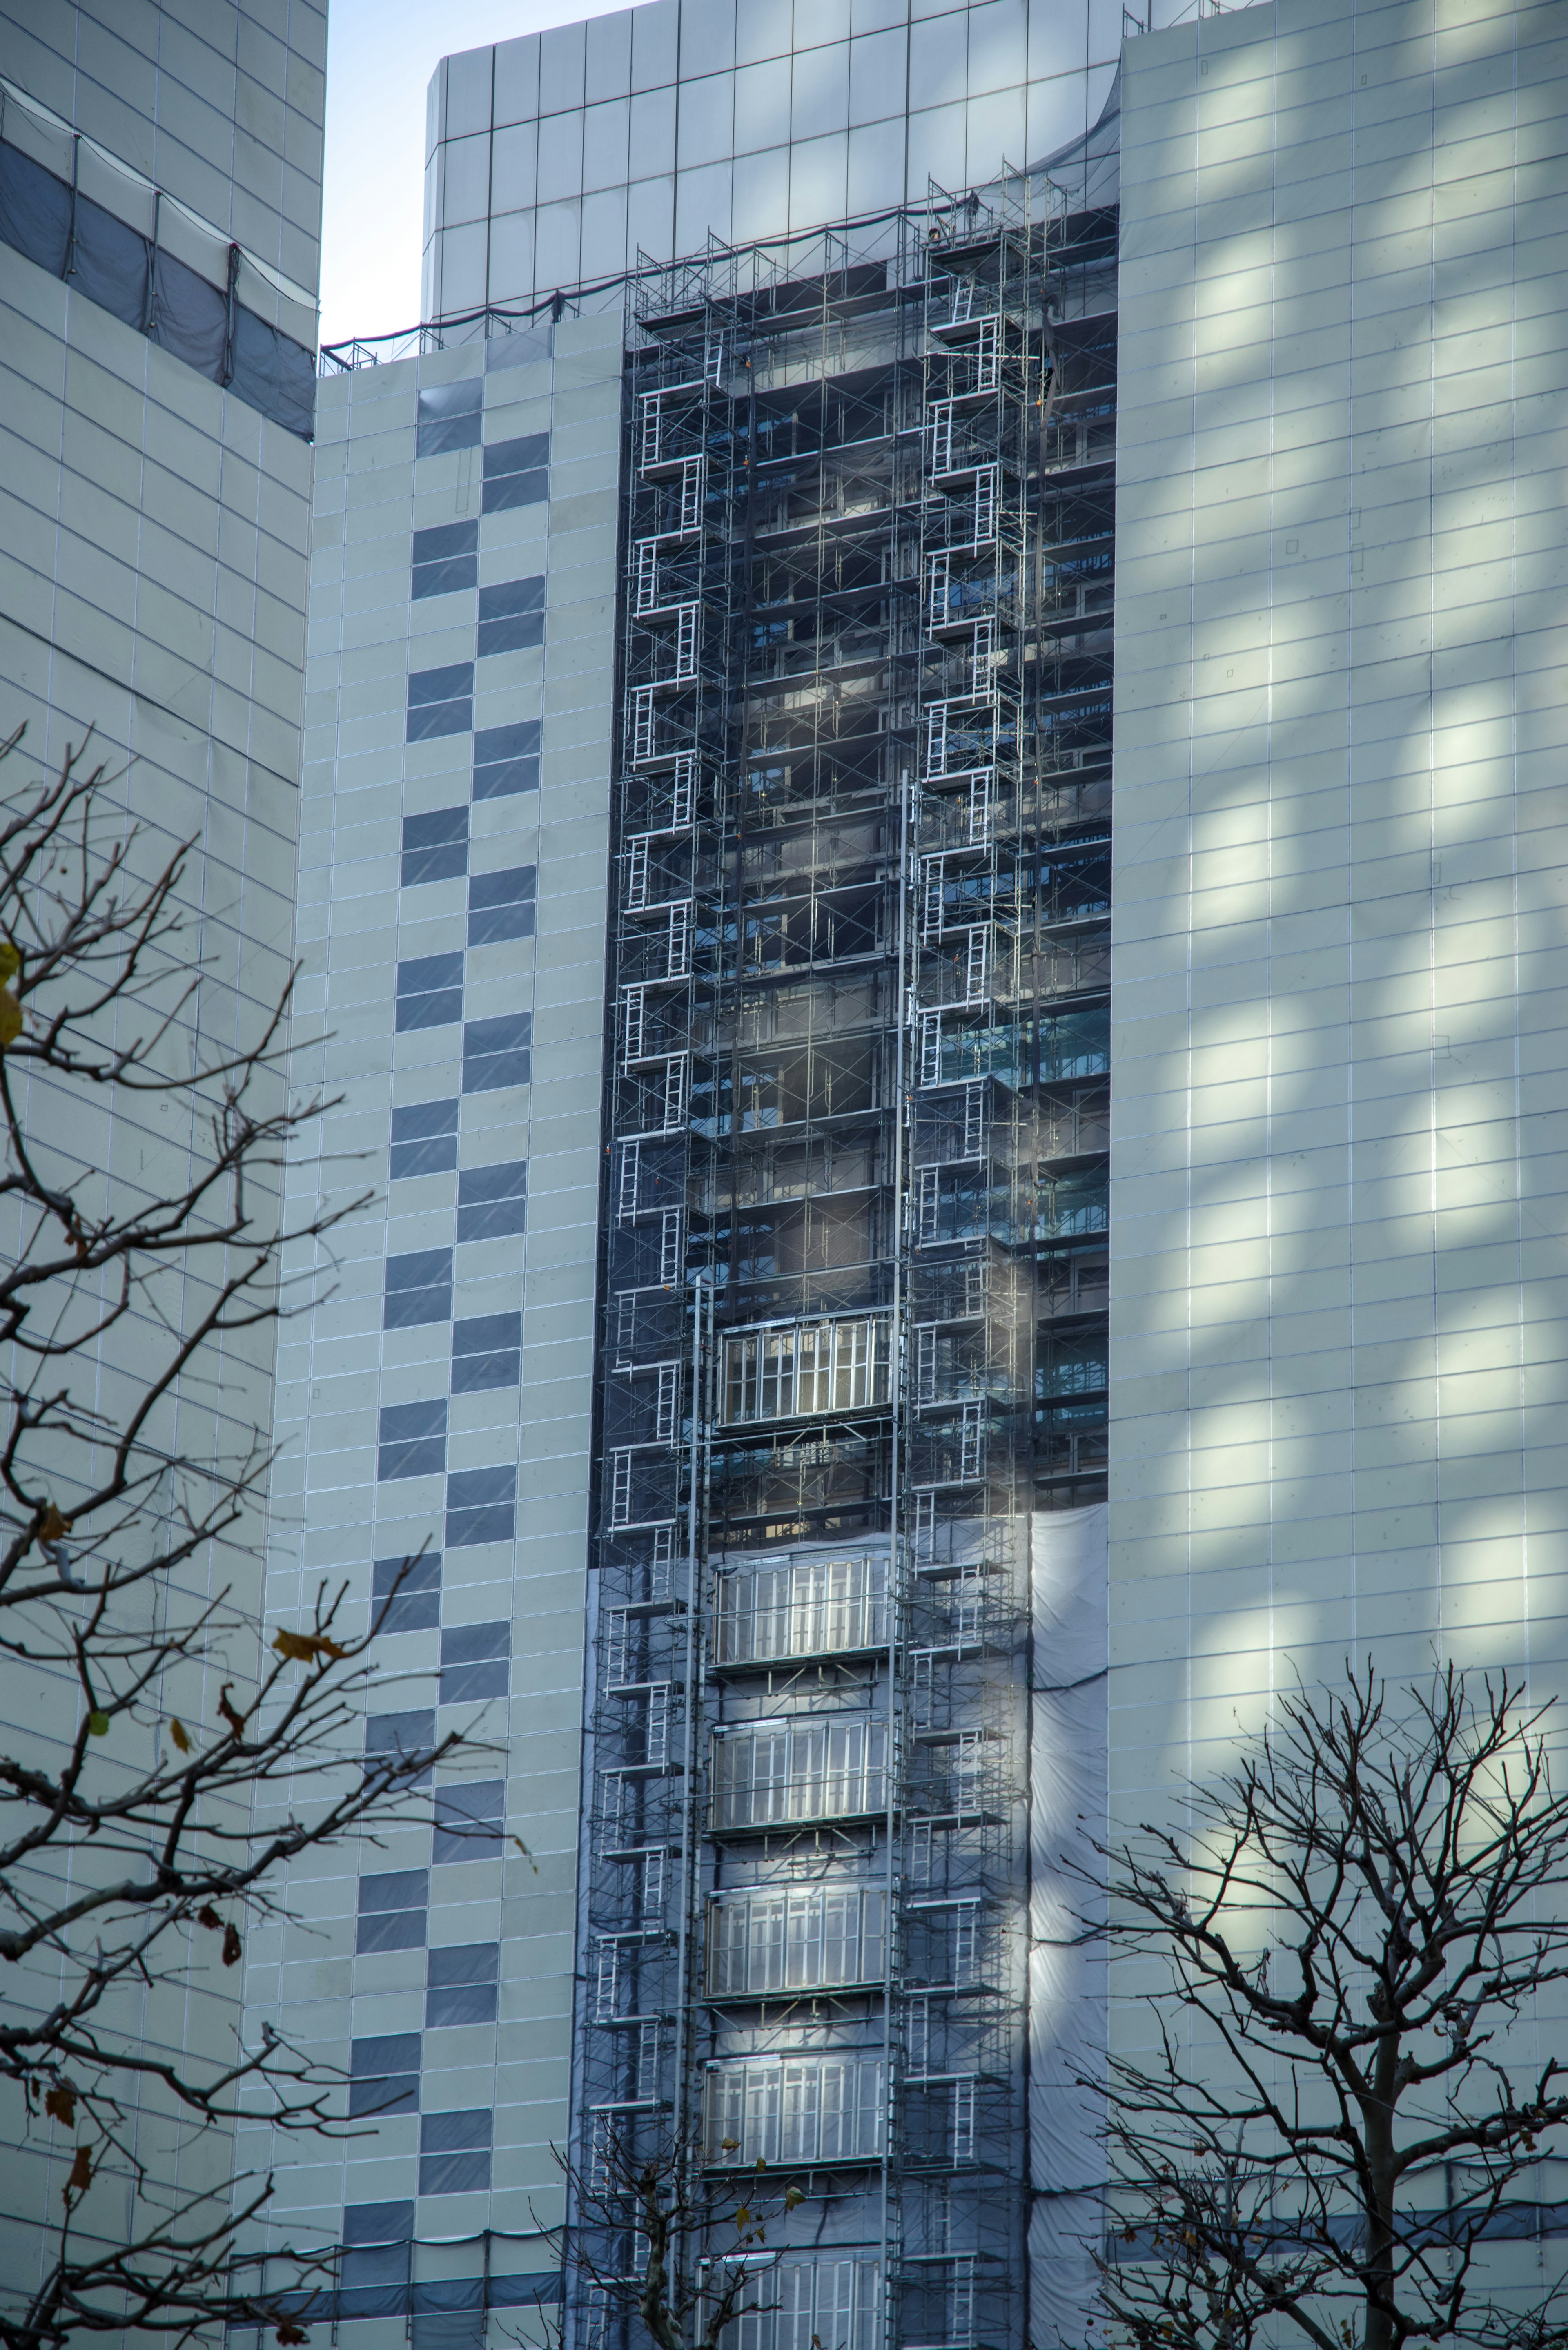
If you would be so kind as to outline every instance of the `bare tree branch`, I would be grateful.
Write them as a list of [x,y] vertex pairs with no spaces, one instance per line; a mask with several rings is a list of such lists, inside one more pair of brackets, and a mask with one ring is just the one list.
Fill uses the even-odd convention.
[[[5,795],[0,828],[0,1669],[49,1691],[40,1731],[0,1731],[0,2076],[18,2087],[32,2133],[67,2161],[45,2278],[30,2296],[0,2280],[0,2350],[56,2350],[77,2334],[155,2332],[177,2343],[225,2320],[274,2324],[285,2343],[305,2338],[288,2312],[324,2264],[302,2253],[288,2282],[252,2291],[236,2267],[236,2238],[266,2205],[272,2183],[184,2189],[148,2168],[138,2125],[151,2100],[181,2149],[244,2116],[288,2132],[348,2133],[343,2079],[264,2029],[259,2045],[180,2051],[145,2043],[124,2026],[122,1991],[185,1984],[198,1970],[237,1966],[254,1922],[286,1916],[282,1873],[302,1856],[401,1821],[429,1822],[431,1766],[474,1747],[453,1733],[416,1752],[365,1754],[371,1648],[396,1593],[358,1638],[345,1628],[346,1589],[319,1588],[311,1616],[263,1647],[257,1566],[274,1449],[264,1430],[234,1417],[231,1396],[276,1325],[317,1299],[329,1235],[369,1194],[286,1217],[284,1170],[331,1100],[290,1089],[286,1034],[295,974],[253,1018],[189,946],[182,891],[196,843],[165,851],[125,818],[104,768],[71,754],[55,778]],[[139,1161],[95,1141],[113,1114],[152,1125]],[[101,2193],[121,2212],[129,2181],[135,2224],[94,2221]],[[192,1449],[182,1431],[193,1412],[216,1436]]]
[[639,2146],[632,2128],[609,2126],[600,2136],[590,2173],[556,2153],[566,2178],[574,2218],[569,2230],[553,2230],[571,2276],[640,2323],[659,2350],[723,2350],[726,2334],[738,2319],[772,2311],[771,2281],[780,2257],[783,2221],[806,2199],[796,2186],[774,2195],[758,2163],[754,2178],[740,2185],[705,2177],[699,2146],[688,2137],[661,2133],[650,2146]]
[[1512,2309],[1479,2278],[1478,2249],[1568,2127],[1568,2079],[1554,2055],[1534,2060],[1512,2031],[1568,1973],[1568,1798],[1552,1790],[1544,1728],[1547,1717],[1507,1675],[1479,1680],[1450,1669],[1395,1701],[1371,1665],[1336,1689],[1282,1700],[1272,1726],[1231,1773],[1188,1791],[1186,1835],[1150,1825],[1101,1854],[1111,1870],[1111,1948],[1153,1974],[1149,2052],[1113,2057],[1106,2087],[1116,2229],[1100,2270],[1111,2321],[1138,2350],[1246,2350],[1291,2330],[1318,2350],[1400,2350],[1407,2342],[1536,2350],[1568,2337],[1553,2311]]

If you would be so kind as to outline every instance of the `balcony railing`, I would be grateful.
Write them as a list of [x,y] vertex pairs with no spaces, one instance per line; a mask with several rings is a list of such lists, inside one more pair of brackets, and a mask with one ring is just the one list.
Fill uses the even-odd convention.
[[788,1565],[727,1572],[718,1577],[712,1660],[722,1665],[763,1662],[882,1646],[888,1638],[887,1561],[879,1555],[801,1560]]
[[785,1825],[880,1813],[887,1806],[887,1723],[863,1716],[835,1719],[784,1718],[715,1734],[713,1742],[711,1816],[715,1830]]
[[886,1895],[880,1888],[831,1884],[774,1889],[751,1889],[714,1899],[709,1912],[707,1988],[711,1995],[722,1997],[768,1996],[882,1981],[886,1959]]
[[703,2144],[706,2160],[735,2168],[876,2159],[882,2151],[886,2100],[885,2068],[881,2059],[833,2055],[788,2059],[762,2059],[711,2065],[705,2081]]

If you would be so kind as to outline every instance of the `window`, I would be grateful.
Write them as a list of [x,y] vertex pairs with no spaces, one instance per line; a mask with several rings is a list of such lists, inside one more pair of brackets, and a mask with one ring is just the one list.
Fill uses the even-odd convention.
[[456,2193],[489,2189],[491,2174],[492,2113],[488,2108],[442,2113],[428,2113],[421,2117],[419,2189],[421,2196]]
[[462,1091],[465,1094],[494,1090],[529,1082],[531,1072],[531,1014],[524,1013],[467,1022],[464,1025]]
[[410,743],[471,731],[472,724],[472,664],[462,662],[410,674],[409,678],[406,739]]
[[468,807],[457,806],[406,816],[402,822],[400,882],[404,888],[460,877],[467,870]]
[[514,1531],[516,1472],[514,1467],[497,1467],[452,1474],[447,1485],[446,1546],[448,1550],[489,1543],[512,1541]]
[[357,2038],[352,2041],[348,2110],[350,2117],[370,2114],[381,2116],[418,2110],[421,2038],[419,2032]]
[[413,1558],[399,1557],[378,1560],[373,1563],[373,1602],[389,1602],[379,1628],[385,1632],[403,1632],[433,1629],[439,1622],[441,1581],[441,1553],[427,1553]]
[[451,1627],[441,1633],[440,1696],[441,1704],[478,1701],[508,1694],[511,1626],[508,1621]]
[[1065,1173],[1055,1178],[1043,1177],[1039,1189],[1038,1230],[1043,1238],[1059,1238],[1102,1232],[1108,1229],[1108,1176],[1104,1165],[1095,1170]]
[[[832,2344],[834,2350],[871,2350],[883,2339],[881,2262],[873,2256],[827,2251],[813,2257],[786,2255],[767,2271],[766,2300],[735,2318],[727,2350],[812,2350],[812,2345]],[[941,2339],[960,2339],[958,2329],[942,2329]]]
[[887,1401],[888,1388],[888,1325],[878,1316],[767,1328],[726,1339],[723,1353],[724,1418],[732,1423],[861,1408]]
[[452,1250],[440,1249],[409,1253],[388,1258],[386,1267],[383,1325],[387,1329],[450,1320],[452,1314]]
[[389,2288],[400,2294],[396,2305],[400,2309],[410,2277],[413,2207],[411,2199],[346,2206],[344,2213],[343,2243],[345,2248],[340,2264],[338,2310],[342,2318],[383,2314],[389,2307]]
[[470,879],[467,942],[470,947],[513,939],[533,937],[535,930],[536,868],[526,866],[472,876]]
[[454,1169],[456,1162],[458,1116],[458,1101],[454,1098],[408,1106],[392,1111],[389,1178],[398,1180]]
[[765,2057],[709,2066],[704,2085],[704,2158],[732,2167],[874,2158],[881,2153],[885,2096],[883,2061],[852,2054],[777,2059]]
[[[429,1752],[434,1743],[435,1718],[433,1707],[369,1716],[367,1720],[366,1753],[368,1766],[387,1756],[411,1758]],[[423,1784],[429,1783],[431,1774],[429,1766],[400,1783]]]
[[400,1033],[455,1024],[462,1019],[462,1003],[463,956],[460,951],[400,961],[397,969],[396,1029]]
[[499,1853],[504,1813],[504,1783],[485,1781],[440,1789],[435,1797],[436,1820],[433,1856],[435,1864],[493,1857]]
[[441,1472],[445,1466],[447,1409],[445,1399],[382,1408],[379,1416],[377,1482],[388,1482]]
[[481,659],[536,647],[544,640],[545,579],[540,576],[481,588],[479,598],[477,651]]
[[711,1994],[740,1996],[826,1988],[882,1980],[885,1961],[885,1894],[880,1888],[830,1884],[751,1889],[713,1899],[709,1911],[707,1987]]
[[478,377],[420,390],[417,397],[417,454],[418,458],[479,446],[483,430],[483,379]]
[[516,509],[543,500],[548,496],[549,434],[538,432],[486,446],[483,461],[483,513]]
[[495,2021],[497,2009],[498,1946],[490,1944],[436,1948],[428,1952],[426,2028],[440,2028]]
[[428,1870],[399,1870],[359,1878],[357,1950],[359,1953],[420,1948],[425,1945],[428,1902]]
[[414,600],[474,588],[477,584],[478,522],[472,519],[413,532],[411,592]]
[[460,1171],[457,1240],[461,1243],[520,1233],[525,1230],[527,1161],[516,1161]]
[[475,733],[472,796],[476,800],[510,795],[539,787],[540,722],[534,719]]
[[776,1718],[714,1737],[712,1750],[712,1821],[718,1830],[882,1813],[886,1804],[887,1722],[865,1716],[818,1719],[804,1716]]
[[453,1327],[452,1392],[462,1393],[517,1386],[520,1382],[521,1314],[504,1314],[457,1320]]
[[768,1565],[720,1575],[716,1588],[715,1660],[729,1664],[877,1647],[888,1638],[887,1560],[879,1555],[835,1558],[809,1558],[779,1567]]

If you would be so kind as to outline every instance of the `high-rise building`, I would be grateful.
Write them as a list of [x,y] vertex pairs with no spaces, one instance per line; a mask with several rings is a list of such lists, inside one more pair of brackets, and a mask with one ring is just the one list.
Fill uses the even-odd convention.
[[1544,8],[1296,0],[1151,31],[1095,7],[653,4],[445,61],[431,88],[425,328],[327,354],[320,397],[302,946],[320,957],[341,1148],[371,1154],[388,1201],[354,1224],[347,1278],[287,1358],[301,1436],[301,1542],[276,1560],[280,1608],[326,1569],[371,1599],[425,1545],[384,1642],[389,1693],[372,1739],[488,1719],[508,1748],[437,1776],[436,1825],[302,1892],[312,1929],[279,1934],[276,2011],[393,2115],[288,2184],[278,2228],[345,2242],[338,2317],[466,2344],[559,2291],[557,2221],[574,2230],[563,2314],[574,2344],[619,2349],[625,2321],[594,2279],[634,2256],[607,2182],[616,2148],[677,2148],[716,2195],[757,2171],[800,2189],[747,2350],[1080,2341],[1102,2158],[1075,2080],[1106,2030],[1107,1985],[1076,1939],[1074,1867],[1111,1808],[1148,1818],[1290,1679],[1355,1653],[1406,1672],[1440,1652],[1553,1670],[1535,1578],[1554,1572],[1548,1430],[1533,1419],[1545,1159],[1551,1050],[1516,1043],[1513,949],[1546,957],[1552,562],[1537,485],[1558,424],[1543,228],[1559,67]]
[[[6,0],[0,28],[0,738],[26,727],[0,777],[10,806],[75,750],[107,772],[96,824],[101,848],[138,827],[130,870],[148,877],[189,843],[177,903],[195,986],[175,1025],[192,1058],[255,1040],[284,990],[291,962],[307,548],[326,30],[324,0],[213,0],[195,10]],[[107,1177],[123,1201],[185,1184],[195,1136],[160,1097],[122,1088],[96,1107],[35,1076],[20,1114],[65,1183]],[[25,2299],[38,2281],[74,2149],[69,2133],[23,2114],[17,2089],[0,2196],[0,2291]],[[146,2057],[230,2059],[241,2018],[235,1981],[213,1958],[180,1990],[152,1980],[99,2013],[106,2037],[140,2040]],[[272,1424],[273,1333],[234,1332],[206,1378],[181,1390],[182,1440],[231,1458]],[[225,2192],[233,2140],[216,2131],[190,2145],[156,2081],[128,2105],[124,2138],[147,2164],[154,2190]],[[80,1715],[75,1675],[13,1663],[0,1678],[7,1735],[53,1772]],[[92,1399],[112,1412],[147,1341],[124,1324],[101,1347]],[[261,1574],[234,1555],[192,1568],[254,1618],[262,1609]],[[52,1958],[9,1970],[14,2012],[52,2006],[60,1980]],[[84,2231],[133,2227],[129,2168],[113,2155],[124,2197],[103,2186],[79,2220]]]

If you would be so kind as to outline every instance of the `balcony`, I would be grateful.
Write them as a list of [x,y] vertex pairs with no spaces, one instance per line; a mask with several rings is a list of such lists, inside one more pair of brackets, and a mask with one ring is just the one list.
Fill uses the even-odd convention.
[[735,1667],[876,1649],[887,1645],[888,1627],[886,1558],[876,1555],[795,1562],[788,1565],[725,1572],[716,1579],[712,1659],[715,1667]]

